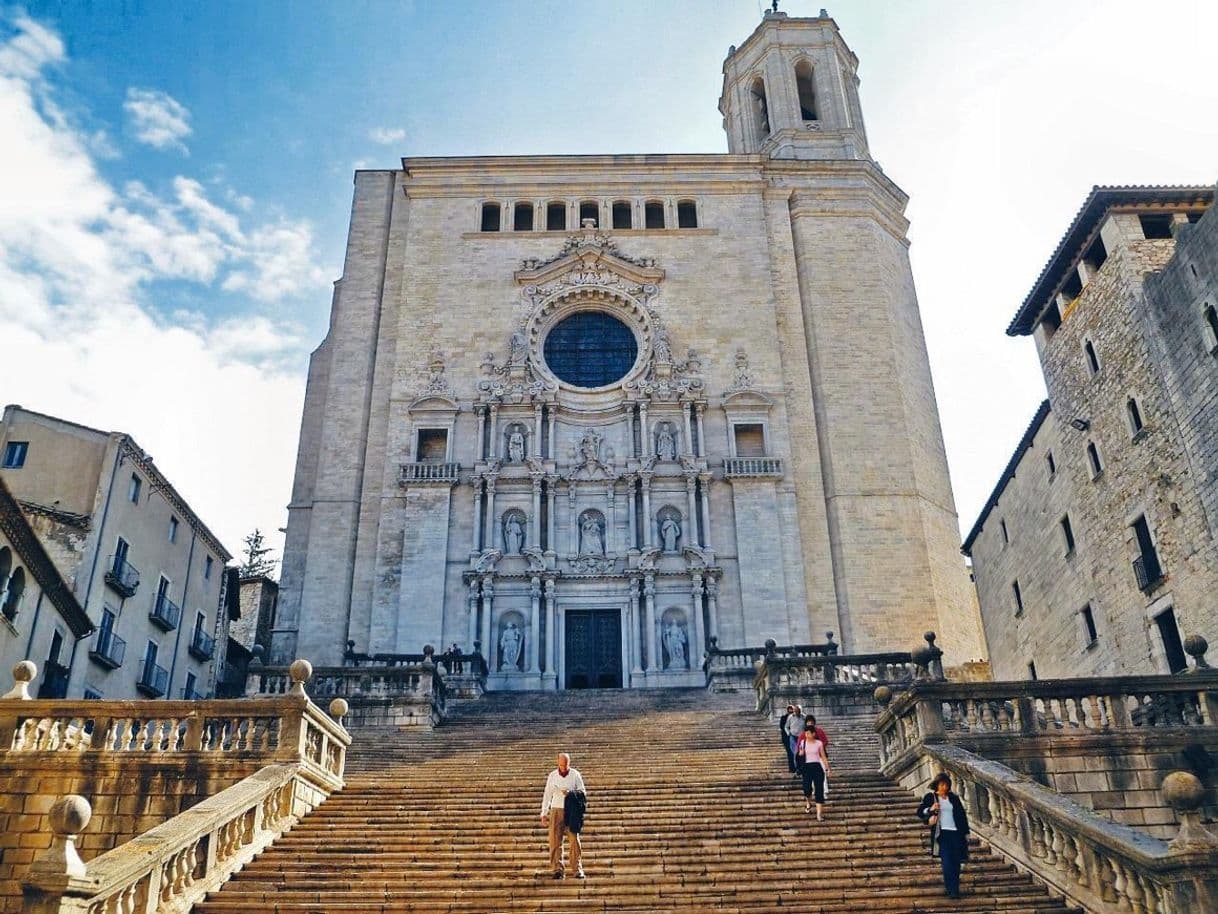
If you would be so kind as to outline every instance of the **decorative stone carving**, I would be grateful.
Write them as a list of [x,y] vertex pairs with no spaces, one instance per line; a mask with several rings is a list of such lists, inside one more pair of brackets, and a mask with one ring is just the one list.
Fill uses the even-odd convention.
[[523,633],[515,621],[510,621],[503,627],[499,641],[500,657],[499,670],[520,670],[523,651],[524,639]]
[[728,392],[752,389],[755,385],[755,380],[751,372],[747,353],[743,347],[738,347],[735,354],[735,371],[733,381],[728,388]]
[[573,571],[582,574],[610,574],[614,569],[616,562],[615,557],[586,554],[574,557],[570,561],[570,565]]
[[675,461],[678,453],[675,431],[671,422],[664,421],[657,424],[655,454],[660,460]]
[[529,572],[540,572],[546,570],[546,563],[544,553],[539,548],[533,547],[522,549],[522,554],[526,559]]
[[689,545],[683,546],[682,553],[686,558],[689,569],[703,569],[708,567],[713,560],[712,553],[697,546]]
[[442,356],[438,352],[433,350],[428,362],[428,381],[424,392],[428,394],[446,394],[450,392],[449,385],[445,376],[445,363]]
[[681,611],[673,609],[664,613],[664,625],[662,635],[664,669],[689,669],[688,644],[688,638],[685,627],[685,617]]
[[615,475],[612,449],[606,443],[603,436],[593,428],[584,429],[580,439],[571,449],[570,456],[573,466],[566,478],[570,479],[613,479]]
[[604,556],[606,552],[605,545],[605,521],[603,515],[597,510],[588,510],[581,514],[579,520],[579,555],[585,555]]
[[527,455],[526,443],[527,439],[527,434],[523,426],[516,422],[506,429],[506,450],[508,463],[523,463]]
[[676,553],[682,536],[681,513],[670,505],[661,509],[657,514],[658,534],[663,551],[667,553]]
[[661,554],[660,548],[652,548],[641,553],[639,560],[639,570],[652,571],[656,568],[656,565]]
[[503,522],[503,541],[505,554],[521,554],[526,543],[527,527],[527,520],[524,514],[516,509],[504,513]]
[[499,550],[495,549],[488,549],[473,558],[472,570],[478,572],[493,572],[497,563],[502,557],[503,553]]

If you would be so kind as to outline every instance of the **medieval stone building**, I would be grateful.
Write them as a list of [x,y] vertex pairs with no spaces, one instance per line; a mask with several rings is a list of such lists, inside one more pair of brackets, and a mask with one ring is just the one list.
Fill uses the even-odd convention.
[[1218,631],[1218,614],[1213,595],[1218,582],[1218,358],[1218,216],[1212,211],[1213,187],[1098,187],[1093,189],[1007,331],[1035,338],[1049,395],[1035,416],[963,547],[973,562],[993,673],[997,679],[1180,672],[1187,667],[1183,639],[1191,633],[1213,638]]
[[345,268],[334,294],[330,331],[311,362],[270,659],[339,663],[347,648],[372,655],[479,642],[490,664],[492,688],[677,685],[700,682],[700,659],[713,638],[721,648],[823,641],[830,630],[848,651],[906,648],[934,627],[951,661],[978,658],[984,650],[958,547],[957,523],[907,249],[906,197],[871,159],[858,96],[857,62],[831,18],[796,19],[772,12],[724,62],[721,104],[729,154],[408,158],[399,170],[357,172]]

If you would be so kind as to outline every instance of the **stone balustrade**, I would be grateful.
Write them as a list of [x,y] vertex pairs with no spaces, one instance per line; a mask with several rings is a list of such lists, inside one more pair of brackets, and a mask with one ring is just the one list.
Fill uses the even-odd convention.
[[899,688],[912,681],[920,668],[909,652],[887,652],[855,655],[799,656],[765,655],[756,668],[754,680],[758,711],[767,714],[792,702],[806,704],[808,699],[818,696],[832,696],[835,706],[850,704],[863,708],[870,704],[873,690],[880,684],[889,684]]
[[440,485],[445,484],[451,485],[458,481],[460,468],[460,463],[420,462],[400,464],[399,473],[399,485],[404,486],[426,484]]
[[779,458],[729,458],[724,460],[724,472],[725,478],[777,478],[783,476],[783,461]]
[[758,664],[768,657],[821,657],[835,655],[839,646],[833,641],[833,632],[828,632],[826,642],[822,644],[806,644],[779,646],[772,639],[763,646],[726,649],[719,649],[716,637],[712,639],[704,657],[703,668],[707,675],[707,686],[713,691],[737,691],[751,688]]

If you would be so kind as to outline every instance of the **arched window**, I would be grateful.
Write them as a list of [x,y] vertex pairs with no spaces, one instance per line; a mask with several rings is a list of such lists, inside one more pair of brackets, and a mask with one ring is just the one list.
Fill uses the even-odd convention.
[[1130,397],[1127,401],[1126,408],[1131,432],[1135,437],[1144,429],[1144,423],[1136,398]]
[[1084,345],[1085,355],[1090,373],[1094,375],[1100,371],[1100,365],[1096,351],[1092,342],[1089,339]]
[[663,203],[656,201],[648,201],[645,205],[645,227],[648,229],[663,229],[665,226],[664,207]]
[[514,208],[513,231],[531,231],[534,226],[534,209],[532,203],[516,203]]
[[547,205],[546,212],[546,227],[548,231],[564,231],[566,228],[567,214],[567,205],[562,202],[551,202]]
[[630,203],[625,201],[618,201],[613,203],[612,208],[612,227],[615,229],[632,229],[632,207]]
[[697,210],[695,202],[691,200],[682,200],[677,203],[678,228],[696,228],[698,224],[697,219]]
[[25,572],[23,568],[19,567],[12,572],[0,611],[11,621],[16,618],[20,602],[23,595],[25,580]]
[[1103,465],[1098,450],[1094,442],[1088,442],[1086,449],[1089,462],[1092,474],[1092,478],[1098,477],[1103,471]]
[[481,213],[481,231],[486,232],[496,232],[500,231],[501,225],[501,207],[496,203],[483,203]]
[[795,67],[796,82],[801,119],[806,122],[818,120],[815,99],[815,95],[812,64],[806,60],[801,60]]
[[594,201],[582,201],[579,207],[579,219],[581,229],[584,225],[585,220],[589,219],[593,220],[593,227],[599,227],[599,205]]
[[0,547],[0,599],[2,599],[7,585],[12,568],[12,551],[7,547]]
[[771,133],[768,104],[764,81],[761,77],[757,77],[753,82],[750,92],[751,100],[754,112],[754,126],[759,139],[765,140]]

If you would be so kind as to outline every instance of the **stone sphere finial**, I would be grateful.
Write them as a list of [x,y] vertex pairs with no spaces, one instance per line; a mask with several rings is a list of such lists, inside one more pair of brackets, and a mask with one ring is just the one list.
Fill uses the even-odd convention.
[[934,649],[929,645],[915,647],[911,652],[911,658],[915,664],[921,667],[926,667],[935,657]]
[[1183,648],[1189,655],[1193,657],[1195,670],[1208,669],[1211,667],[1205,659],[1205,655],[1208,648],[1208,643],[1206,639],[1199,635],[1191,635],[1183,641]]
[[825,631],[826,642],[832,644],[834,641],[834,636],[835,638],[834,632],[830,631]]
[[876,702],[882,706],[887,706],[891,701],[893,697],[893,691],[889,686],[881,685],[876,688],[873,693],[873,697]]
[[309,661],[299,657],[288,667],[292,683],[290,694],[297,695],[305,695],[305,685],[313,676],[313,667]]
[[932,648],[935,646],[935,642],[937,638],[937,634],[933,630],[929,630],[924,633],[924,639]]
[[76,851],[75,842],[78,835],[87,827],[92,815],[91,805],[84,797],[77,795],[65,795],[55,802],[49,811],[48,818],[53,834],[51,846],[32,863],[30,872],[82,878],[87,872],[85,865]]
[[426,659],[430,659],[435,654],[435,649],[433,645],[429,644],[425,644],[423,647],[422,652],[425,658]]
[[92,809],[87,799],[79,795],[66,795],[58,800],[49,811],[49,824],[56,835],[62,837],[74,837],[84,831],[92,818]]
[[12,673],[14,681],[14,686],[9,692],[4,694],[0,698],[7,699],[29,700],[31,697],[29,693],[29,684],[37,677],[37,667],[32,661],[24,660],[17,663],[13,668]]
[[772,639],[767,639],[764,643],[766,653],[773,653],[777,646],[776,640]]
[[260,644],[256,644],[251,648],[252,659],[252,663],[261,664],[265,661],[266,653],[266,648]]
[[349,704],[344,698],[336,697],[330,702],[329,711],[332,717],[341,722],[341,719],[346,716],[349,711]]
[[482,645],[481,641],[477,639],[473,641],[473,654],[481,654]]
[[1200,779],[1191,772],[1183,771],[1175,771],[1168,774],[1164,779],[1161,785],[1161,790],[1165,799],[1178,813],[1185,812],[1191,812],[1199,808],[1204,800],[1205,788]]

